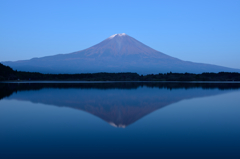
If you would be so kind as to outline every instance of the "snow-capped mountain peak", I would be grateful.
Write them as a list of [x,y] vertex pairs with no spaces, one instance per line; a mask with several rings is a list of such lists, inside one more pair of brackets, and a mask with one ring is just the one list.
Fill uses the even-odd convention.
[[126,34],[125,33],[121,33],[119,34],[115,34],[109,37],[109,39],[111,39],[115,37],[116,36],[126,36]]

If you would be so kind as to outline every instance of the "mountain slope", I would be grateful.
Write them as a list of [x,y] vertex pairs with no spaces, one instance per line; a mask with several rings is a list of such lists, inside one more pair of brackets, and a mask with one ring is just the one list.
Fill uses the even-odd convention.
[[153,49],[147,46],[133,38],[123,33],[124,34],[116,34],[111,36],[105,40],[96,45],[84,50],[71,53],[67,54],[62,54],[51,56],[44,57],[40,58],[34,58],[29,60],[25,60],[13,62],[2,62],[2,63],[11,67],[18,70],[25,71],[29,71],[47,73],[85,73],[108,72],[136,72],[140,74],[163,73],[172,71],[173,72],[188,72],[192,73],[213,72],[219,72],[223,71],[228,72],[240,72],[238,69],[234,69],[213,65],[189,62],[185,61],[172,57],[160,52]]

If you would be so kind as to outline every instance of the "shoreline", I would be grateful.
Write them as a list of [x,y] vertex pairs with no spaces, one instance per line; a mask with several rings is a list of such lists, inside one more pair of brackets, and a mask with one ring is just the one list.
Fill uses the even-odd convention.
[[31,81],[23,80],[21,81],[0,81],[0,83],[240,83],[240,81],[77,81],[71,80],[69,81],[65,80],[67,81],[61,80],[58,81],[54,80],[55,81],[47,80],[33,80]]

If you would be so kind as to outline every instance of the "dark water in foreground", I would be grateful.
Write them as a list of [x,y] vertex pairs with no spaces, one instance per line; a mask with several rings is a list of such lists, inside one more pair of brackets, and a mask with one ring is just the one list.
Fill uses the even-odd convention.
[[37,84],[19,83],[0,83],[0,159],[11,158],[224,158],[228,159],[235,158],[240,158],[240,83],[202,83],[90,83],[43,83]]

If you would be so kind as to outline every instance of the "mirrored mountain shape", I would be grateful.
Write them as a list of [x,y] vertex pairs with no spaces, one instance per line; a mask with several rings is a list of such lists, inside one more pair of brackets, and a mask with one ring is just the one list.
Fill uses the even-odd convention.
[[195,98],[211,96],[239,90],[240,84],[234,83],[230,84],[228,83],[216,84],[184,83],[181,84],[177,83],[99,83],[77,84],[11,84],[0,84],[1,93],[2,98],[11,100],[28,101],[34,103],[39,103],[53,106],[70,108],[87,112],[98,117],[113,126],[123,128],[133,123],[155,111],[172,104],[184,100]]
[[153,49],[142,43],[130,36],[124,33],[120,34],[115,34],[111,36],[103,41],[87,49],[66,54],[60,54],[56,55],[37,58],[33,58],[29,60],[12,61],[0,62],[6,65],[12,67],[14,70],[47,73],[86,73],[109,72],[135,72],[139,74],[154,74],[170,72],[183,73],[187,72],[190,73],[215,72],[240,72],[240,69],[235,69],[214,65],[184,61],[174,57],[168,55]]

